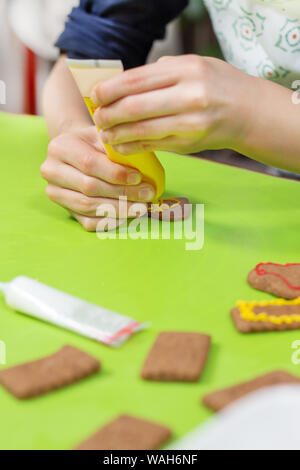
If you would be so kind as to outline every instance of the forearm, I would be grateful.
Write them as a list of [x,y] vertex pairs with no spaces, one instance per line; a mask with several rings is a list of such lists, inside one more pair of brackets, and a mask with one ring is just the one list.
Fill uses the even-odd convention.
[[261,79],[252,79],[255,81],[253,89],[245,99],[246,107],[243,118],[246,121],[245,132],[241,142],[238,145],[236,149],[245,155],[269,165],[300,173],[300,134],[299,130],[300,114],[300,105],[293,104],[291,91],[277,84]]
[[55,65],[46,83],[43,94],[43,111],[46,121],[50,138],[53,138],[58,135],[71,129],[89,126],[92,122],[83,100],[68,68],[66,64],[63,55]]

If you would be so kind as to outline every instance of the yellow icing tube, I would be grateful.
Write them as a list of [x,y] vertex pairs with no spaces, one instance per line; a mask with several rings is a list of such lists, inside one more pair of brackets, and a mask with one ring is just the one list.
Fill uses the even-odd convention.
[[[66,62],[76,82],[81,94],[92,117],[97,108],[90,99],[90,95],[93,89],[99,82],[103,82],[123,72],[123,66],[121,61],[115,60],[82,60],[66,59]],[[152,184],[156,189],[155,201],[161,196],[165,188],[165,171],[161,164],[153,152],[143,152],[125,156],[118,153],[109,145],[105,145],[108,157],[113,161],[139,170],[143,176],[142,180]]]

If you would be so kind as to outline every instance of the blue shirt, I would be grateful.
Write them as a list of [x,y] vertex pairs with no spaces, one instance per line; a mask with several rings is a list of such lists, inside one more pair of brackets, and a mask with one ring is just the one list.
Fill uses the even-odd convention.
[[89,58],[100,59],[121,59],[126,69],[144,64],[154,40],[163,38],[166,24],[176,17],[188,5],[188,0],[81,0],[80,5],[72,10],[63,32],[55,44],[71,58],[85,59]]

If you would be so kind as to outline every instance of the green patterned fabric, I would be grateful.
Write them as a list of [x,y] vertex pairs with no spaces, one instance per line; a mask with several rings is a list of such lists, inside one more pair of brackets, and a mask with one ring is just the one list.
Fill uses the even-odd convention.
[[287,87],[292,88],[294,82],[300,78],[300,2],[292,0],[284,2],[272,0],[267,1],[257,0],[204,0],[209,11],[215,31],[226,60],[233,65],[249,74],[275,81]]

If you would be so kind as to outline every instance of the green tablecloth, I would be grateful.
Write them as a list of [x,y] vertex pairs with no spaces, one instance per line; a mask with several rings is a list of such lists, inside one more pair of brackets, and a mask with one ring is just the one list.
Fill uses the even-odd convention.
[[[0,448],[29,449],[69,449],[106,422],[120,413],[129,413],[166,424],[174,431],[174,436],[179,437],[209,417],[211,413],[200,404],[200,397],[208,391],[277,368],[284,368],[300,375],[300,369],[291,362],[291,343],[300,337],[300,331],[242,336],[234,329],[228,312],[238,299],[252,300],[268,298],[268,295],[254,291],[246,283],[247,272],[259,261],[299,262],[300,184],[213,163],[165,153],[158,154],[167,172],[167,189],[172,194],[188,196],[193,203],[205,203],[205,245],[201,251],[185,251],[185,240],[99,240],[95,234],[86,232],[60,208],[47,200],[44,191],[45,185],[39,174],[39,167],[46,155],[47,139],[44,123],[41,119],[0,114],[1,187],[0,280],[8,281],[18,275],[26,275],[95,303],[131,316],[140,321],[152,321],[152,327],[134,337],[119,349],[112,349],[72,333],[11,311],[0,298],[0,339],[6,343],[8,366],[50,354],[65,344],[75,345],[100,359],[103,365],[101,373],[77,384],[42,397],[24,402],[18,401],[0,388]],[[199,384],[144,382],[138,376],[145,356],[159,331],[176,329],[206,332],[212,335],[212,349],[205,372]]]

